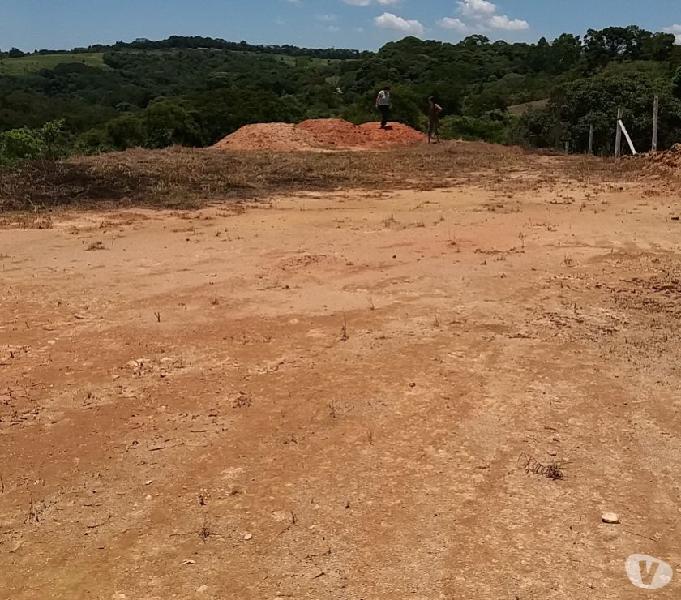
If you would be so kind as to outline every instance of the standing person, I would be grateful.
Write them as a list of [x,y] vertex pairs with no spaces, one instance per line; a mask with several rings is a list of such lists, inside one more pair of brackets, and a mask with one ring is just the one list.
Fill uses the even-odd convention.
[[391,88],[387,86],[378,93],[375,104],[381,115],[381,128],[386,129],[390,117],[391,99]]
[[429,102],[429,112],[428,116],[429,120],[428,129],[428,144],[432,143],[432,139],[435,138],[439,144],[439,128],[440,116],[443,111],[443,109],[436,101],[434,96],[430,96],[428,100]]

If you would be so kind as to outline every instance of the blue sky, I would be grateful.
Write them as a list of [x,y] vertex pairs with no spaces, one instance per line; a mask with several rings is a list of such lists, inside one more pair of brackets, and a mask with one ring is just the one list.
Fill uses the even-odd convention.
[[581,34],[589,27],[634,24],[656,31],[667,30],[677,32],[681,43],[681,0],[468,0],[99,0],[0,0],[0,48],[7,50],[13,46],[26,50],[38,48],[62,48],[143,37],[159,39],[172,35],[205,35],[239,41],[244,40],[255,43],[288,43],[311,47],[342,47],[375,49],[391,39],[398,39],[410,33],[426,39],[457,41],[471,33],[483,33],[493,39],[535,41],[543,35],[551,39],[564,31]]

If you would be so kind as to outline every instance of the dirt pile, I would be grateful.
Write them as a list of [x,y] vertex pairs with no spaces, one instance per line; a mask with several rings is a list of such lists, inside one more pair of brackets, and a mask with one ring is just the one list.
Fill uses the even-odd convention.
[[244,126],[212,147],[219,150],[233,149],[238,150],[261,150],[294,151],[308,150],[314,148],[316,142],[311,134],[291,124],[283,123],[264,123]]
[[[681,144],[674,144],[669,150],[645,154],[642,158],[641,171],[645,174],[658,178],[667,179],[670,175],[681,173]],[[638,160],[638,157],[633,158]]]
[[417,144],[425,140],[424,134],[406,125],[399,123],[394,123],[384,130],[380,129],[380,123],[365,123],[359,127],[369,139],[369,143],[371,147],[378,148],[393,146]]
[[313,119],[294,125],[282,123],[272,123],[249,125],[244,127],[217,143],[213,148],[221,150],[236,150],[315,151],[342,150],[380,149],[396,146],[413,145],[421,142],[425,139],[422,133],[404,124],[394,123],[386,129],[381,129],[379,123],[368,123],[358,126],[341,119]]
[[369,140],[363,133],[362,129],[350,122],[340,119],[312,119],[303,122],[295,126],[297,130],[308,132],[316,141],[319,145],[331,148],[348,148],[361,147],[367,144]]

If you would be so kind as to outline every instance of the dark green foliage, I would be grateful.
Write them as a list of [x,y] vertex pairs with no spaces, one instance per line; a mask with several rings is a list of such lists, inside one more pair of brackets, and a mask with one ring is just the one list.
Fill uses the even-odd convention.
[[509,127],[512,120],[507,114],[500,112],[493,112],[482,117],[462,116],[454,116],[446,117],[441,121],[440,134],[442,138],[447,139],[480,140],[485,140],[494,143],[508,143]]
[[[259,46],[200,37],[175,36],[163,41],[144,40],[56,52],[46,50],[21,58],[18,50],[0,56],[0,105],[0,131],[37,131],[47,122],[63,119],[63,130],[75,152],[92,152],[136,146],[159,147],[170,145],[207,146],[247,123],[342,116],[356,122],[378,119],[374,106],[375,93],[386,84],[393,85],[393,118],[416,127],[424,127],[428,96],[434,95],[444,108],[443,136],[561,148],[567,140],[574,150],[584,150],[590,123],[595,126],[597,151],[610,152],[618,106],[625,110],[625,119],[637,144],[646,149],[649,143],[653,94],[660,95],[660,143],[662,148],[680,140],[681,48],[674,45],[674,35],[649,32],[634,26],[589,30],[583,38],[566,33],[552,41],[542,38],[537,44],[493,42],[481,35],[471,36],[456,45],[410,37],[386,45],[376,53],[332,49],[310,50],[286,46]],[[26,147],[22,152],[31,155],[31,143],[25,139]]]
[[666,148],[681,139],[681,101],[673,97],[670,84],[639,72],[632,72],[625,74],[602,74],[595,77],[578,79],[565,84],[554,89],[547,109],[543,112],[524,115],[520,125],[527,130],[526,138],[532,145],[549,146],[560,146],[567,141],[574,151],[587,151],[589,128],[593,123],[595,149],[596,153],[609,153],[614,149],[615,122],[618,108],[623,108],[623,119],[636,147],[644,151],[651,148],[653,97],[656,93],[660,99],[660,145]]
[[12,164],[22,160],[34,160],[45,159],[54,160],[68,154],[71,148],[68,139],[63,130],[64,120],[47,123],[37,129],[31,129],[27,127],[0,132],[0,165]]
[[675,98],[681,99],[681,66],[676,71],[672,79],[672,84],[671,91]]

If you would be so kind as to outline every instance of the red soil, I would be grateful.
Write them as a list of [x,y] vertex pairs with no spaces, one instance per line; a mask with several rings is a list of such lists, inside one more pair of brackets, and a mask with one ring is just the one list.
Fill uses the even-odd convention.
[[401,123],[391,123],[384,131],[380,127],[380,123],[375,122],[362,124],[358,127],[369,137],[371,147],[382,147],[398,145],[410,145],[419,143],[425,140],[424,134],[408,126]]
[[221,150],[233,149],[238,150],[264,150],[299,151],[312,149],[315,144],[314,138],[307,132],[297,129],[293,124],[279,123],[263,123],[244,126],[232,134],[215,144],[213,148]]
[[249,125],[244,127],[217,143],[215,149],[300,151],[307,150],[362,149],[379,149],[395,146],[416,144],[424,140],[423,134],[401,123],[394,123],[386,129],[381,129],[379,123],[368,123],[358,126],[340,119],[316,119],[305,121],[295,126],[283,123],[273,123]]

